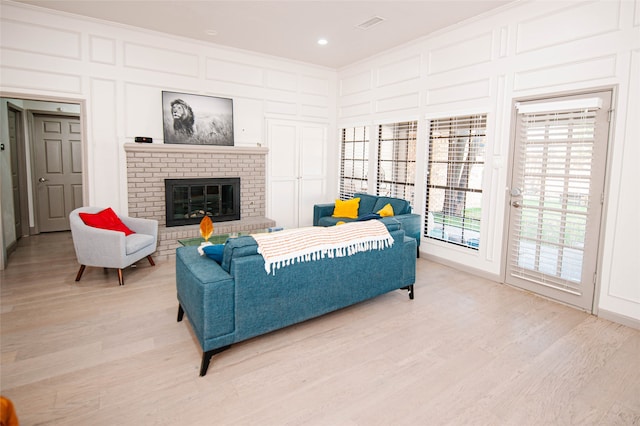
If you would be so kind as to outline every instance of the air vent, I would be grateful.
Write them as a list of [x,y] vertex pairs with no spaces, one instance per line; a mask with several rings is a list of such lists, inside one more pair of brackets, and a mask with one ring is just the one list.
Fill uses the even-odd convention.
[[379,24],[385,20],[386,19],[379,16],[375,16],[357,25],[355,27],[363,30],[367,30],[376,25]]

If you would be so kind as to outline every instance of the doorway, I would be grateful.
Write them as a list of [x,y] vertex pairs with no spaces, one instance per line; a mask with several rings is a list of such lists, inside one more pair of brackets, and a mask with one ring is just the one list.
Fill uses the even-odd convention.
[[[35,152],[35,115],[48,115],[60,117],[71,117],[80,123],[71,133],[76,133],[81,130],[78,136],[69,138],[73,143],[73,167],[77,171],[79,163],[82,170],[86,168],[86,150],[82,139],[84,134],[84,100],[56,98],[36,98],[7,93],[0,93],[0,104],[2,112],[0,131],[7,143],[11,167],[0,168],[1,180],[15,184],[7,188],[7,192],[2,194],[0,214],[3,223],[11,225],[11,229],[4,228],[0,236],[0,269],[6,268],[9,255],[16,246],[19,238],[47,231],[46,227],[41,230],[38,208],[41,204],[37,199],[37,186]],[[87,191],[85,169],[80,174],[80,185],[75,187],[73,204],[82,203]],[[17,137],[15,146],[9,133],[15,130]],[[9,188],[13,193],[9,195]]]
[[599,92],[516,103],[516,126],[512,149],[512,175],[509,190],[508,238],[507,243],[505,283],[509,284],[570,305],[592,312],[596,279],[609,131],[609,119],[612,95],[611,91]]

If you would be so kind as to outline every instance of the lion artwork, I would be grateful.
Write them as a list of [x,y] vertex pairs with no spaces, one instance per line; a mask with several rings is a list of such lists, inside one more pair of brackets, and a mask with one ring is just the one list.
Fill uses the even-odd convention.
[[194,115],[191,107],[187,103],[180,99],[175,99],[171,104],[171,109],[173,120],[173,128],[176,133],[182,133],[192,137],[194,131]]

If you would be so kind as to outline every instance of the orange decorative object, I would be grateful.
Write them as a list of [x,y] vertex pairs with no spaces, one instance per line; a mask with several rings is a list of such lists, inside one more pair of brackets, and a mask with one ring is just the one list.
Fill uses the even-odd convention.
[[200,223],[200,233],[203,239],[206,241],[210,238],[214,231],[214,227],[212,221],[209,216],[204,216]]

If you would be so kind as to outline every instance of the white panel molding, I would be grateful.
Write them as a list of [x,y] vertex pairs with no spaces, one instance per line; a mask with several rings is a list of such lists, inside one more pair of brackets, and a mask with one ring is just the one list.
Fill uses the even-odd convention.
[[420,77],[421,55],[415,55],[410,57],[398,60],[378,67],[376,71],[376,87],[382,87],[391,85],[416,79]]
[[339,118],[343,118],[354,117],[358,116],[367,115],[371,113],[371,101],[366,101],[368,102],[364,102],[347,105],[343,105],[338,107]]
[[306,117],[320,118],[329,119],[329,109],[325,106],[310,105],[302,104],[300,108],[300,115]]
[[241,144],[248,145],[250,144],[259,146],[264,143],[264,111],[265,109],[264,100],[259,98],[241,97],[233,97],[234,121],[234,138],[236,145]]
[[163,141],[164,136],[163,131],[162,90],[168,90],[162,86],[125,81],[123,84],[124,89],[123,92],[124,97],[123,102],[120,103],[125,112],[123,119],[124,137],[132,139],[136,136],[146,136],[151,137],[156,141]]
[[126,203],[121,205],[112,205],[116,202],[120,204],[126,197],[121,192],[123,187],[112,183],[122,181],[126,182],[126,167],[120,163],[120,146],[125,142],[119,139],[118,120],[117,81],[92,77],[89,82],[90,100],[89,120],[92,124],[92,139],[89,144],[90,153],[89,162],[91,171],[90,180],[92,189],[90,204],[95,205],[111,205],[121,211],[127,211]]
[[581,39],[592,37],[619,29],[620,1],[599,1],[595,2],[580,3],[526,20],[520,21],[516,27],[516,55],[529,51],[554,46]]
[[503,58],[507,57],[509,50],[509,26],[503,26],[499,28],[498,57]]
[[371,69],[366,71],[362,72],[340,79],[339,84],[339,92],[340,96],[346,96],[364,92],[368,91],[372,89],[372,73]]
[[33,53],[54,57],[81,60],[81,33],[68,30],[7,19],[2,19],[0,27],[0,45],[4,48]]
[[467,82],[462,82],[448,86],[433,88],[427,90],[427,105],[435,105],[474,99],[487,98],[490,96],[490,78]]
[[633,22],[633,26],[635,27],[639,27],[640,25],[640,0],[635,0],[634,5]]
[[433,75],[448,71],[467,67],[491,61],[493,38],[492,32],[484,32],[473,37],[443,46],[431,49],[428,54],[429,69],[429,75]]
[[197,55],[178,51],[139,44],[138,43],[124,42],[124,59],[123,61],[125,68],[130,68],[139,69],[190,77],[198,77],[198,68],[199,59]]
[[297,74],[293,73],[275,70],[266,70],[265,82],[266,88],[292,92],[297,92],[298,88],[298,78]]
[[62,73],[47,71],[41,71],[24,68],[13,67],[4,65],[2,68],[2,79],[1,83],[3,88],[14,88],[20,91],[24,89],[75,94],[82,94],[82,80],[81,76],[68,73]]
[[515,73],[514,84],[514,90],[519,91],[537,88],[551,87],[587,81],[594,81],[607,78],[615,77],[616,73],[616,55],[610,55],[602,57],[576,61],[549,66]]
[[324,78],[320,78],[313,76],[305,75],[300,76],[300,93],[307,94],[325,96],[329,96],[329,81]]
[[292,116],[297,115],[297,104],[294,102],[282,102],[267,100],[265,103],[265,112],[273,114],[279,114],[290,115]]
[[419,92],[415,92],[378,99],[375,103],[375,112],[387,112],[417,108],[419,105]]
[[110,65],[116,65],[116,43],[115,39],[102,37],[93,35],[89,35],[89,58],[91,62]]
[[264,87],[265,83],[265,79],[263,70],[254,66],[242,63],[223,60],[215,58],[207,57],[205,63],[205,79],[210,80],[223,81],[259,87]]

